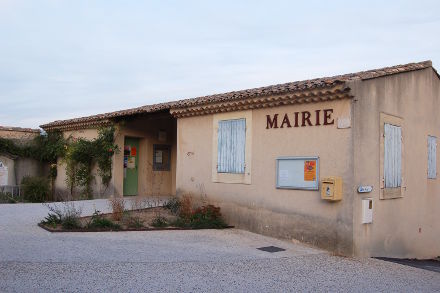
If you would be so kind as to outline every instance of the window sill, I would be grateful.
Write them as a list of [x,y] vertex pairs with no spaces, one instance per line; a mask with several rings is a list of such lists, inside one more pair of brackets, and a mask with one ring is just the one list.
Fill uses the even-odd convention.
[[404,187],[399,187],[397,188],[381,188],[380,195],[380,199],[383,200],[390,199],[403,198],[403,193]]
[[239,184],[251,184],[251,178],[250,173],[219,173],[215,172],[214,174],[213,172],[213,182],[218,183]]

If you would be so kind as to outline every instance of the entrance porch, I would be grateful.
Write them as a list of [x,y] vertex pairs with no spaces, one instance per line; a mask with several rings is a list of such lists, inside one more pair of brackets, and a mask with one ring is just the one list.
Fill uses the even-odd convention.
[[145,115],[124,117],[117,124],[118,126],[115,135],[115,141],[121,150],[114,156],[113,169],[114,197],[131,196],[172,196],[176,194],[176,119],[166,112],[159,112]]

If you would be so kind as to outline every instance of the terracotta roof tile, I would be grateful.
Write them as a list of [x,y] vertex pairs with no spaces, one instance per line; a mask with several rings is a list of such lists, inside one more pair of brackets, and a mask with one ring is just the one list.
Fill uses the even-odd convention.
[[371,79],[404,72],[419,70],[432,67],[432,61],[425,61],[423,62],[406,64],[347,74],[286,83],[225,93],[180,100],[172,102],[155,104],[124,110],[89,116],[65,120],[60,120],[39,126],[47,130],[61,128],[66,125],[77,124],[91,125],[108,122],[114,118],[144,113],[150,113],[173,109],[220,102],[246,99],[256,97],[274,95],[320,88],[322,89],[350,81]]
[[26,128],[16,127],[4,126],[0,126],[0,131],[8,131],[23,132],[36,133],[40,133],[40,130],[38,129]]

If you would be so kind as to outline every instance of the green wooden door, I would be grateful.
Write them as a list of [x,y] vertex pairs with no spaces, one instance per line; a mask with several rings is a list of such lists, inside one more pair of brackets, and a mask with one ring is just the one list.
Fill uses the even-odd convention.
[[123,193],[124,196],[133,196],[138,194],[138,175],[139,153],[139,139],[137,138],[126,137],[124,144],[124,170]]

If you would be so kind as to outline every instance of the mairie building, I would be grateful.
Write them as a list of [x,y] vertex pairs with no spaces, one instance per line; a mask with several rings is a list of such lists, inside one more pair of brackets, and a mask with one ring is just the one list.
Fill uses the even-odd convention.
[[[92,116],[53,122],[40,126],[46,131],[62,131],[65,137],[95,138],[99,127],[113,125],[116,129],[116,142],[122,150],[113,157],[113,175],[109,188],[104,188],[98,179],[92,186],[94,197],[151,196],[174,196],[190,195],[196,200],[203,200],[219,206],[228,223],[236,227],[280,238],[297,240],[343,255],[409,258],[430,258],[440,256],[440,181],[438,177],[437,144],[440,133],[440,78],[430,61],[426,61],[342,75],[294,82],[151,105]],[[56,187],[59,191],[66,190],[65,165],[59,160]]]

